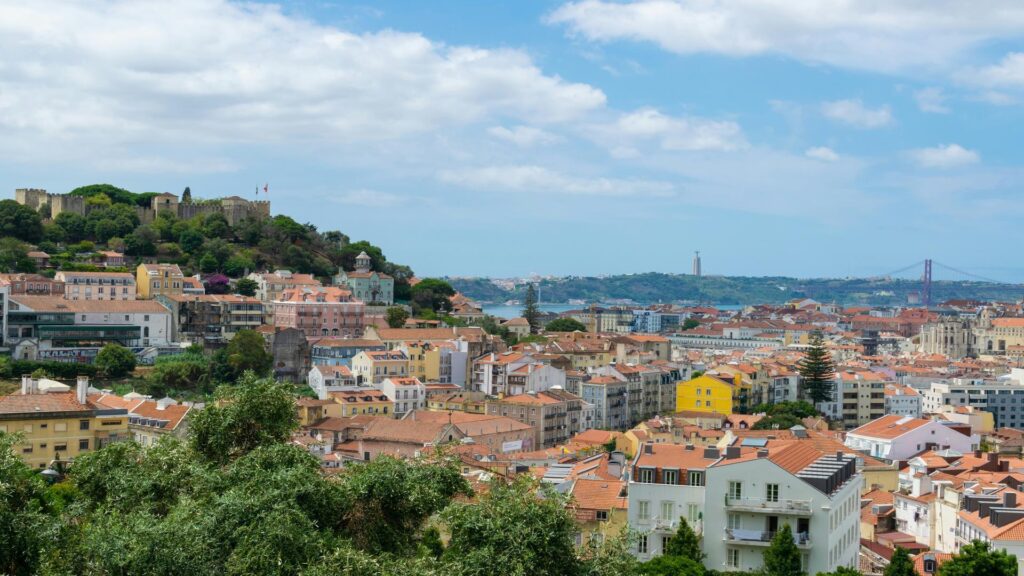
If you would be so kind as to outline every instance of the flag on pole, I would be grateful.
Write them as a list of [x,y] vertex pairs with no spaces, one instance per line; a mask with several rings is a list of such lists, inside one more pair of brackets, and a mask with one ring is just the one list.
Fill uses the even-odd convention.
[[268,185],[266,182],[263,189],[265,194],[265,195],[269,195],[268,189]]
[[257,185],[256,190],[256,196],[258,197],[259,192],[259,188]]

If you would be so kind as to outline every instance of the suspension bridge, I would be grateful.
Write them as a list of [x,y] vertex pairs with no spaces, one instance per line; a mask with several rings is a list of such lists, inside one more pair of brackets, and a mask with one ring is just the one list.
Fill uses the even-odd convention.
[[945,280],[965,280],[995,284],[1015,285],[1019,283],[995,279],[970,272],[930,259],[925,259],[903,267],[874,277],[879,278],[905,278],[909,276],[916,276],[915,271],[920,271],[919,277],[921,282],[920,293],[920,303],[926,307],[932,305],[932,291],[933,275],[937,273]]

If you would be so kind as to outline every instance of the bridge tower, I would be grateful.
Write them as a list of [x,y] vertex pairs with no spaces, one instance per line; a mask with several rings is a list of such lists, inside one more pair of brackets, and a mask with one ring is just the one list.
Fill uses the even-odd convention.
[[932,265],[933,263],[931,259],[926,259],[924,262],[924,270],[922,278],[921,297],[921,301],[925,308],[930,307],[931,303],[932,273]]

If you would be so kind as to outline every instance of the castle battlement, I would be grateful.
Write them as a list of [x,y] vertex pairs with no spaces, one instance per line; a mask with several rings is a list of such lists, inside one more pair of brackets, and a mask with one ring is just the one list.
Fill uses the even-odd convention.
[[[177,195],[166,193],[153,198],[149,207],[134,206],[141,222],[146,223],[152,222],[158,212],[167,211],[174,213],[178,218],[185,219],[200,215],[221,213],[232,227],[245,218],[268,218],[270,214],[270,201],[264,200],[251,201],[235,196],[219,198],[217,202],[192,202],[190,193],[183,202]],[[15,192],[15,201],[36,210],[48,203],[51,209],[51,218],[55,218],[60,212],[71,212],[85,217],[89,208],[84,197],[49,193],[45,189],[27,188],[17,188]]]

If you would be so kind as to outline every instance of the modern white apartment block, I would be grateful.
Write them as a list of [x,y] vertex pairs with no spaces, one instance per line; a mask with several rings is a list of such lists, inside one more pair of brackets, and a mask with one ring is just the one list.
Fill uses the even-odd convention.
[[634,461],[629,480],[629,525],[639,533],[634,551],[641,561],[660,555],[680,521],[687,521],[701,536],[706,568],[729,572],[747,572],[763,568],[763,554],[778,531],[788,525],[801,552],[805,573],[831,572],[840,567],[856,568],[859,550],[860,488],[862,481],[853,454],[825,453],[809,441],[775,441],[751,438],[724,449],[662,444],[644,444]]
[[778,447],[752,448],[728,447],[724,458],[709,468],[707,478],[703,547],[706,555],[705,566],[720,571],[744,572],[762,569],[764,552],[783,525],[788,525],[801,552],[803,569],[807,573],[831,572],[840,567],[856,568],[859,554],[860,489],[861,477],[857,470],[856,457],[841,452],[826,454],[808,442],[792,442]]

